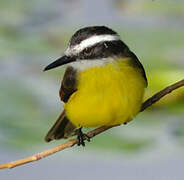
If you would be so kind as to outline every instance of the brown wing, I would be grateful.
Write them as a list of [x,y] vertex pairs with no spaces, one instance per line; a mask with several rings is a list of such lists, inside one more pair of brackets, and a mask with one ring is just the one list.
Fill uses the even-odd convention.
[[77,73],[75,69],[72,67],[70,66],[66,69],[63,80],[61,85],[60,92],[59,91],[61,101],[64,101],[66,103],[71,95],[78,89],[76,89],[77,79]]
[[[55,123],[49,131],[44,139],[48,142],[54,139],[68,138],[76,134],[76,127],[70,122],[66,116],[64,111],[63,111]],[[63,101],[66,103],[71,95],[78,89],[76,89],[77,79],[77,73],[75,69],[69,66],[66,70],[64,75],[63,79],[59,93],[60,95],[61,101]]]

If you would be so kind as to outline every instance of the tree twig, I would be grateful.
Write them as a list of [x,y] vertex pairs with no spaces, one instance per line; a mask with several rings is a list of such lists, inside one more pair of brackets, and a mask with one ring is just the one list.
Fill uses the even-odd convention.
[[165,88],[154,95],[150,98],[145,101],[142,105],[140,112],[144,111],[144,110],[153,104],[161,99],[161,98],[170,93],[174,90],[180,87],[184,86],[184,79],[182,80],[177,82]]
[[[66,142],[57,146],[44,151],[26,158],[0,165],[0,169],[11,168],[22,165],[28,163],[40,160],[41,159],[53,154],[57,152],[73,146],[76,144],[77,144],[78,140],[77,139],[73,139]],[[165,88],[159,92],[154,95],[143,103],[140,112],[144,111],[146,109],[153,104],[161,99],[161,98],[170,93],[174,90],[180,87],[184,86],[184,79],[171,85]],[[87,133],[87,135],[91,138],[113,127],[114,126],[108,127],[102,126],[104,127],[100,127]]]

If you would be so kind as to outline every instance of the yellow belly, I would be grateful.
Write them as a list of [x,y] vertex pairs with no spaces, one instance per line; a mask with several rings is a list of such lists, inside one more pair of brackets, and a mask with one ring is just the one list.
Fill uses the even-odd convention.
[[121,124],[125,122],[129,121],[138,113],[141,106],[145,87],[146,85],[144,78],[143,78],[139,69],[132,66],[128,63],[130,59],[125,60],[113,62],[99,67],[94,67],[78,73],[78,82],[77,91],[73,94],[65,105],[66,115],[73,124],[77,127],[88,127],[107,126]]

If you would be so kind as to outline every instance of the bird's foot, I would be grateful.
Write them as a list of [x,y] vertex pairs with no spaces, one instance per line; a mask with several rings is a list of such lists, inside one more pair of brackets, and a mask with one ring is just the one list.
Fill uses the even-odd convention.
[[90,137],[85,134],[82,132],[82,128],[79,128],[77,134],[78,144],[76,145],[81,146],[79,145],[85,146],[85,142],[83,141],[88,140],[86,141],[90,142]]

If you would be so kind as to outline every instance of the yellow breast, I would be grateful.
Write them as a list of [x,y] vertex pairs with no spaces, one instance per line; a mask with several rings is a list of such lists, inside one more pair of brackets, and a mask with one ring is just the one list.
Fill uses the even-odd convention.
[[69,119],[75,126],[80,127],[89,127],[106,126],[120,124],[129,121],[138,113],[141,106],[145,87],[146,87],[146,83],[141,73],[140,69],[134,66],[130,65],[131,59],[127,59],[115,61],[99,67],[95,67],[79,72],[78,77],[78,82],[77,91],[73,94],[65,105],[66,114]]

